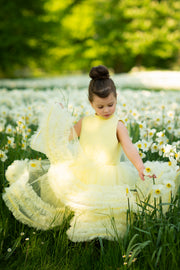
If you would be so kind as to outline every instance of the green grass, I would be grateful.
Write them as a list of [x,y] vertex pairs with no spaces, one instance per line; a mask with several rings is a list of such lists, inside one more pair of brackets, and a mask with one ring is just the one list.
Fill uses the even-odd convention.
[[89,242],[74,243],[69,240],[66,235],[66,231],[69,225],[69,221],[67,218],[61,226],[47,231],[37,231],[16,221],[3,202],[2,197],[0,200],[0,213],[1,217],[0,226],[0,269],[7,270],[14,269],[45,270],[66,269],[70,270],[81,269],[143,269],[170,269],[174,270],[179,269],[180,260],[179,256],[180,242],[180,206],[179,193],[177,196],[171,203],[168,212],[164,215],[160,204],[159,208],[149,205],[148,201],[139,203],[140,210],[137,214],[131,215],[131,221],[127,226],[127,232],[123,239],[119,239],[116,241],[109,241],[101,239],[96,239]]

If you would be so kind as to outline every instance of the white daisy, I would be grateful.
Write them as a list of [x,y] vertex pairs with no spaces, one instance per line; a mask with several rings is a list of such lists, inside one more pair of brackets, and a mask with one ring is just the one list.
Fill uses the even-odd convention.
[[162,196],[165,192],[164,185],[158,184],[160,185],[153,185],[152,188],[152,195],[153,197],[158,198]]
[[5,151],[0,150],[0,160],[3,162],[5,162],[7,159],[8,158],[5,152]]

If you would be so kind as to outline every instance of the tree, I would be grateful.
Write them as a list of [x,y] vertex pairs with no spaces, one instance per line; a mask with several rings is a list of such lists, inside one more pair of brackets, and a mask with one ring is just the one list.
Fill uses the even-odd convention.
[[135,66],[143,66],[150,69],[157,68],[165,69],[172,68],[174,63],[176,62],[180,54],[180,4],[179,0],[165,0],[161,1],[153,0],[91,0],[87,1],[80,1],[77,5],[73,6],[72,10],[65,16],[61,22],[61,33],[57,40],[58,48],[52,50],[52,58],[54,58],[54,67],[67,72],[73,70],[79,70],[87,72],[91,66],[99,64],[104,64],[113,69],[116,73],[129,71]]
[[166,0],[162,1],[150,0],[112,0],[108,1],[97,1],[97,16],[95,20],[96,30],[96,45],[97,55],[102,61],[102,62],[111,67],[117,72],[127,72],[134,66],[142,66],[150,68],[171,68],[172,65],[178,57],[180,49],[180,2],[177,0]]
[[0,34],[1,38],[0,49],[0,72],[8,76],[13,76],[14,69],[25,67],[30,65],[31,61],[36,58],[37,64],[46,52],[47,48],[54,45],[51,40],[50,33],[54,26],[54,22],[48,20],[48,14],[45,8],[46,0],[9,0],[11,1],[0,0],[1,4],[0,15]]
[[180,54],[180,0],[174,0],[88,0],[70,0],[66,1],[48,0],[9,0],[11,1],[0,0],[1,5],[0,14],[0,34],[1,38],[0,49],[0,75],[12,76],[14,71],[19,68],[28,67],[38,67],[50,73],[54,72],[59,73],[68,73],[72,71],[81,71],[85,72],[89,71],[90,67],[99,64],[104,64],[113,69],[116,73],[129,71],[135,66],[142,66],[150,69],[157,68],[166,69],[173,68],[178,61]]

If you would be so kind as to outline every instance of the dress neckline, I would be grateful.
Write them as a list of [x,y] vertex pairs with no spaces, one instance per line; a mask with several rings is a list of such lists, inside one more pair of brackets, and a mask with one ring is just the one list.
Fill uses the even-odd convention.
[[110,119],[114,117],[114,115],[113,113],[110,117],[106,118],[103,117],[98,115],[95,113],[94,115],[95,117],[105,121]]

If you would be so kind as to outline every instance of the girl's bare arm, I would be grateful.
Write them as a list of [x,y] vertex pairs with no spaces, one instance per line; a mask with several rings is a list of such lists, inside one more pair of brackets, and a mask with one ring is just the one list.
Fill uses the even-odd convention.
[[138,171],[141,179],[144,180],[144,174],[143,172],[145,168],[141,158],[137,150],[131,141],[129,136],[128,133],[127,129],[124,124],[120,121],[118,122],[117,131],[117,137],[122,146],[123,149],[125,153],[128,158],[132,163]]
[[81,118],[74,126],[71,130],[70,134],[69,139],[70,140],[74,139],[74,132],[73,131],[75,130],[77,137],[80,137],[81,130],[82,120]]

